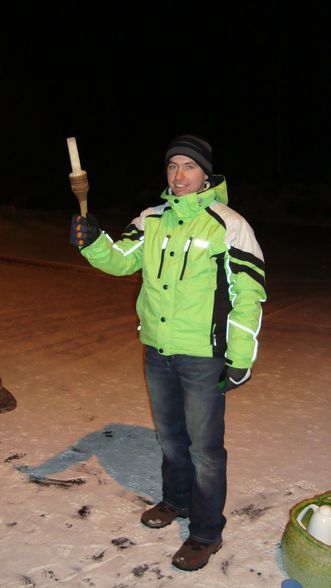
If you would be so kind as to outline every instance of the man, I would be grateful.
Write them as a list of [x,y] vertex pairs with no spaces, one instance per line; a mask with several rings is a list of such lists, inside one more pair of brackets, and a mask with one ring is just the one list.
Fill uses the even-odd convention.
[[212,174],[212,147],[204,138],[183,134],[173,140],[166,151],[165,160],[168,187],[161,196],[165,203],[146,210],[128,226],[119,241],[113,242],[109,236],[100,230],[96,220],[91,214],[85,219],[76,215],[72,220],[71,242],[82,247],[81,252],[91,265],[113,275],[126,275],[142,269],[142,285],[137,302],[137,311],[140,321],[140,340],[145,346],[145,364],[146,378],[156,432],[163,454],[162,469],[163,501],[142,514],[141,522],[151,528],[160,528],[172,523],[178,517],[189,517],[189,536],[173,557],[172,562],[178,568],[189,571],[200,569],[222,547],[222,532],[227,520],[223,514],[226,496],[226,450],[224,446],[224,423],[225,393],[232,388],[237,388],[250,379],[252,366],[256,358],[262,313],[261,304],[265,299],[263,254],[251,228],[244,218],[227,206],[228,199],[225,177]]

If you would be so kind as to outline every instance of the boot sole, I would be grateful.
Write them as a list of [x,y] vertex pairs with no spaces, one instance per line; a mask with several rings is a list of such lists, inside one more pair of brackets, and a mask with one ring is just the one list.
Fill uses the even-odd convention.
[[188,518],[188,515],[182,515],[178,514],[170,521],[165,523],[157,524],[151,524],[148,522],[146,521],[145,523],[141,518],[141,522],[144,526],[155,529],[162,528],[163,528],[173,523],[173,521],[177,518]]
[[221,549],[223,545],[223,541],[221,541],[221,542],[209,555],[208,560],[203,563],[199,565],[190,567],[186,567],[182,566],[176,562],[172,560],[172,565],[173,565],[177,568],[183,571],[196,571],[206,566],[209,561],[210,557],[215,554]]

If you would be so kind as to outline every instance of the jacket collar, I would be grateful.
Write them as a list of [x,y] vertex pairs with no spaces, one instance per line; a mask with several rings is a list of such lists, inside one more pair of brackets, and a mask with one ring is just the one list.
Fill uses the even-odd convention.
[[168,201],[169,204],[179,218],[191,218],[195,216],[200,212],[206,208],[213,202],[222,202],[227,205],[228,200],[226,182],[224,176],[212,176],[211,180],[212,186],[208,189],[202,192],[196,192],[181,196],[169,195],[167,189],[161,194],[161,198]]

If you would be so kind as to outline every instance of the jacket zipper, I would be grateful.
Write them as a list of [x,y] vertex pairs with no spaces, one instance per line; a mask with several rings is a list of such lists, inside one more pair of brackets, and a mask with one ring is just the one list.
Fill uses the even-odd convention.
[[193,239],[193,237],[190,237],[186,242],[184,248],[184,260],[182,269],[179,280],[182,280],[185,272],[187,261],[188,256],[190,247]]
[[158,280],[160,278],[164,261],[165,251],[169,241],[170,237],[170,235],[167,235],[164,239],[162,243],[162,247],[160,264],[157,276]]

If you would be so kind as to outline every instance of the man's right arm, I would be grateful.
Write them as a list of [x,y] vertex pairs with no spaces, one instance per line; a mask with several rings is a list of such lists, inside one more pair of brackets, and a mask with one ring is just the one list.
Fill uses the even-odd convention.
[[144,238],[144,231],[140,229],[133,223],[127,227],[119,240],[115,242],[112,239],[105,231],[101,231],[97,219],[92,215],[88,214],[86,220],[78,215],[72,216],[71,234],[70,243],[80,248],[81,253],[92,266],[106,273],[119,276],[131,274],[141,269]]

